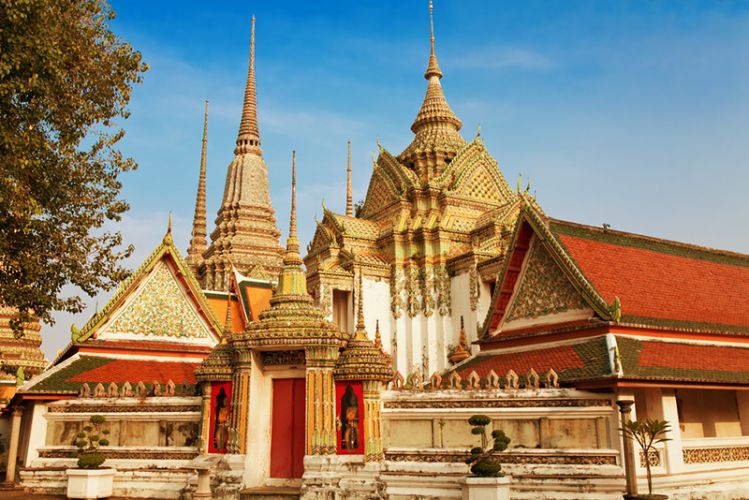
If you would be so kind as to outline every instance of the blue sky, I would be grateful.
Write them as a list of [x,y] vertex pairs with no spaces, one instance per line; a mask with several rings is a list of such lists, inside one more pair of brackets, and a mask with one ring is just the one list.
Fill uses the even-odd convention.
[[[435,0],[436,43],[446,97],[464,125],[463,135],[471,140],[480,124],[482,138],[512,186],[520,172],[529,179],[545,212],[554,217],[688,242],[749,254],[749,2],[646,1],[500,1]],[[300,241],[309,242],[324,198],[327,207],[341,212],[345,205],[346,139],[352,139],[354,200],[365,197],[376,139],[397,155],[413,138],[409,128],[424,96],[429,31],[427,1],[269,2],[159,2],[111,0],[117,15],[112,28],[141,52],[151,68],[133,94],[122,150],[137,160],[140,169],[123,177],[123,194],[132,208],[118,228],[137,251],[129,266],[136,267],[163,236],[169,211],[173,212],[175,241],[185,250],[189,236],[199,165],[203,101],[210,98],[208,157],[208,208],[210,233],[237,133],[248,60],[250,17],[256,15],[256,64],[259,117],[264,156],[269,167],[271,195],[285,242],[288,216],[291,149],[297,150]],[[68,341],[71,321],[81,327],[112,292],[87,300],[90,309],[76,317],[60,313],[56,326],[43,328],[45,353],[50,357]]]

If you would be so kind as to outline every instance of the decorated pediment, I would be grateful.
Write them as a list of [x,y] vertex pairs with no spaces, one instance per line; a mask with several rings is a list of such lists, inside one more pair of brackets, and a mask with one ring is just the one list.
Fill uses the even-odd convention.
[[168,232],[163,241],[128,279],[121,284],[118,290],[101,311],[97,312],[80,332],[75,329],[72,337],[73,343],[81,343],[90,338],[101,340],[139,340],[169,342],[180,342],[213,346],[220,340],[221,328],[204,294],[172,240]]
[[538,240],[534,240],[514,295],[504,318],[504,326],[509,327],[513,322],[523,324],[536,323],[550,316],[557,318],[562,315],[569,314],[575,315],[580,311],[589,316],[591,311],[582,295],[578,292],[555,262],[551,255]]
[[111,319],[98,334],[97,338],[158,339],[163,340],[186,339],[214,342],[209,326],[200,316],[195,306],[187,295],[186,291],[166,262],[162,259],[145,278],[140,285],[118,311],[114,312]]
[[468,198],[496,205],[502,205],[513,201],[515,196],[512,190],[502,175],[496,162],[488,153],[480,141],[476,140],[467,147],[462,149],[454,159],[439,180],[449,193],[462,198]]

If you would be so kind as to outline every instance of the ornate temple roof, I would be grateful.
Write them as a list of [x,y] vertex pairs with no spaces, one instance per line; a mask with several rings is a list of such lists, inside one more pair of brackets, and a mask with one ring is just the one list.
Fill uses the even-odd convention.
[[558,278],[557,300],[564,295],[568,301],[583,300],[577,307],[589,307],[598,319],[641,328],[646,327],[691,332],[706,332],[722,334],[749,334],[749,309],[736,306],[745,302],[749,294],[749,255],[707,248],[603,228],[587,226],[544,217],[526,196],[511,248],[515,264],[507,262],[498,283],[497,292],[484,329],[486,334],[497,331],[523,289],[516,281],[524,279],[512,266],[522,262],[533,234],[537,235],[538,247],[548,252],[547,279],[552,271]]
[[749,290],[749,255],[717,250],[618,231],[587,226],[551,219],[548,227],[583,274],[607,303],[612,303],[617,296],[622,304],[622,322],[627,323],[749,334]]
[[232,378],[232,373],[236,352],[234,348],[228,340],[235,333],[231,300],[231,292],[232,288],[230,288],[227,295],[223,336],[221,343],[212,350],[208,357],[203,360],[200,365],[195,371],[195,376],[198,381],[230,381]]
[[107,356],[76,353],[76,354],[49,369],[33,380],[21,387],[19,394],[78,394],[84,382],[93,389],[96,384],[119,384],[130,383],[134,389],[138,382],[144,382],[150,390],[154,382],[165,384],[170,381],[177,385],[188,386],[196,383],[194,372],[199,365],[196,360],[169,360],[152,357],[146,360],[141,356]]
[[389,355],[383,352],[381,344],[377,347],[368,337],[364,322],[362,275],[359,271],[357,323],[354,336],[340,355],[334,370],[334,375],[337,380],[372,380],[386,382],[393,378],[392,360]]
[[118,289],[102,309],[95,313],[80,331],[73,330],[72,340],[74,344],[80,344],[93,337],[104,337],[125,340],[189,343],[193,341],[212,346],[221,339],[221,329],[212,309],[186,262],[181,256],[172,239],[170,218],[169,228],[162,241],[128,279],[121,283]]
[[292,193],[289,235],[285,254],[283,260],[283,267],[278,277],[278,287],[270,302],[270,307],[261,313],[258,320],[250,323],[244,334],[233,335],[232,342],[239,341],[258,348],[299,348],[311,345],[341,345],[347,338],[347,334],[340,332],[337,325],[326,320],[323,311],[314,306],[312,297],[307,293],[306,278],[303,270],[296,230],[296,155],[294,151],[292,158]]
[[48,363],[40,348],[42,340],[40,333],[41,326],[38,320],[23,325],[23,335],[17,338],[10,326],[10,322],[16,315],[16,309],[9,307],[0,306],[0,381],[16,382],[19,367],[27,379],[41,372]]
[[[402,162],[408,165],[424,162],[435,163],[449,162],[466,143],[465,139],[459,134],[462,124],[452,111],[444,95],[440,81],[443,75],[438,65],[434,47],[435,43],[432,5],[430,1],[430,55],[427,69],[424,75],[428,82],[425,98],[411,127],[415,135],[414,139],[398,158]],[[437,165],[430,165],[430,170],[434,170]]]

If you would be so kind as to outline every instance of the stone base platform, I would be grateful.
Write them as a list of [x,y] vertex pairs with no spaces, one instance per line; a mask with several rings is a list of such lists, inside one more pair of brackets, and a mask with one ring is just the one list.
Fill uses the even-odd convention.
[[240,491],[240,500],[298,500],[300,497],[300,489],[291,487],[259,487],[255,488],[250,488]]

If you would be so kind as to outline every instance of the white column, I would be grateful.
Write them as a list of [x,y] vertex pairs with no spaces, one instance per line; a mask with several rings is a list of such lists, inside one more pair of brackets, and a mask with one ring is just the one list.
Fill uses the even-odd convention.
[[749,436],[749,391],[736,391],[736,396],[739,419],[740,420],[742,435],[745,436]]
[[671,440],[665,443],[665,450],[666,460],[665,467],[669,473],[676,473],[681,472],[684,468],[682,447],[680,425],[678,414],[676,395],[674,389],[662,389],[662,410],[663,420],[669,421],[670,427],[670,431],[665,436]]
[[9,484],[15,483],[16,467],[18,455],[18,451],[20,436],[21,420],[23,412],[23,407],[17,406],[13,408],[11,430],[5,482]]

